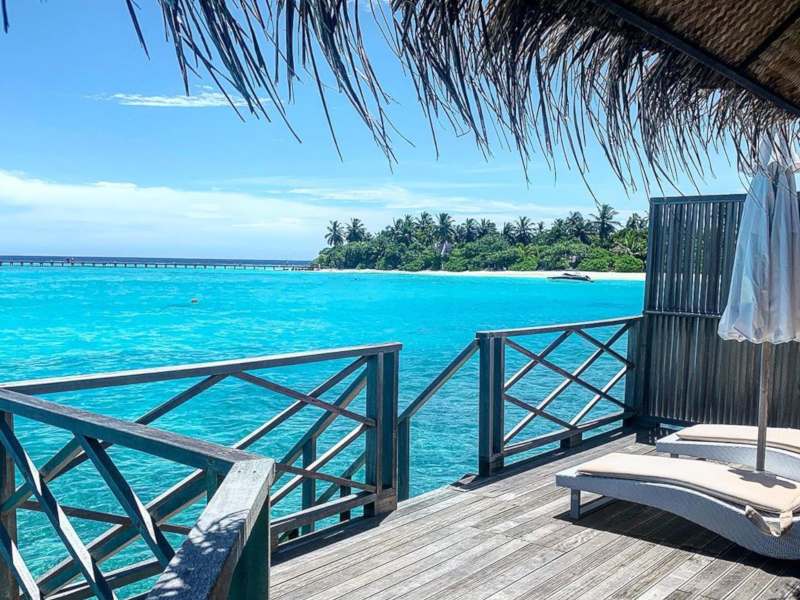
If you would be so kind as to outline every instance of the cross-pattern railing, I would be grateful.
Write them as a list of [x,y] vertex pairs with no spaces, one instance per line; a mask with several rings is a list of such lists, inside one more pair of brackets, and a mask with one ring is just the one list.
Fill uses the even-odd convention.
[[[0,384],[1,397],[76,391],[184,379],[196,380],[189,387],[141,415],[134,423],[114,420],[119,426],[145,427],[226,379],[235,379],[292,401],[225,450],[235,456],[257,456],[245,451],[310,406],[321,413],[278,459],[271,498],[273,510],[289,505],[282,516],[271,521],[271,545],[311,532],[321,522],[350,519],[355,509],[362,507],[364,517],[392,511],[397,503],[397,388],[400,344],[386,344],[197,364]],[[114,439],[87,440],[78,435],[36,470],[37,475],[13,489],[13,473],[0,491],[0,513],[7,522],[15,520],[16,510],[50,511],[50,504],[38,496],[39,489],[89,460],[97,467],[123,507],[132,512],[127,517],[78,507],[62,507],[59,519],[66,515],[111,524],[107,531],[35,580],[35,585],[42,597],[79,598],[98,593],[90,579],[99,571],[96,566],[122,550],[141,534],[157,558],[107,575],[114,584],[125,585],[160,573],[171,555],[161,532],[187,533],[186,528],[166,523],[208,495],[212,499],[203,515],[224,513],[225,505],[214,501],[226,488],[218,487],[221,477],[230,470],[230,463],[205,460],[202,467],[145,504],[135,498],[121,473],[112,467],[105,450],[112,444],[126,445]],[[315,374],[329,361],[348,361],[346,365],[307,392],[294,389],[260,371],[300,365],[313,365]],[[364,447],[341,473],[322,471],[349,448],[351,454],[359,439]],[[318,448],[326,431],[329,435],[342,420],[353,424],[325,449]],[[167,572],[153,593],[171,589],[165,581],[181,582],[180,572]],[[187,463],[176,444],[174,461]],[[88,585],[70,583],[82,573]],[[202,517],[197,527],[211,525]],[[356,403],[364,406],[361,412],[355,409]],[[15,569],[12,555],[7,563]],[[247,579],[259,579],[254,572]],[[34,581],[26,576],[26,586]]]
[[[115,589],[125,584],[162,573],[147,597],[151,599],[182,599],[231,596],[237,598],[266,597],[268,589],[269,547],[269,488],[274,476],[274,461],[245,452],[46,401],[26,394],[0,389],[0,495],[6,507],[0,514],[0,598],[15,599],[22,593],[28,599],[50,598],[73,599],[95,596],[103,600],[115,598]],[[155,558],[107,573],[100,570],[101,557],[80,539],[69,517],[92,518],[92,513],[78,514],[59,503],[52,490],[50,473],[36,466],[13,429],[15,415],[68,431],[73,436],[71,456],[90,460],[126,514],[124,521],[132,536],[143,539]],[[144,504],[120,471],[107,451],[110,445],[122,446],[218,475],[222,480],[215,494],[177,552],[164,535],[167,530]],[[71,571],[83,578],[58,592],[44,580],[34,578],[17,545],[16,509],[9,504],[9,496],[16,496],[19,506],[44,513],[70,557]],[[247,579],[235,576],[239,563],[255,566],[262,575]],[[14,495],[16,470],[24,482]]]
[[[479,474],[488,476],[501,468],[508,457],[556,442],[571,445],[579,443],[584,433],[630,417],[633,413],[632,403],[614,393],[614,389],[635,367],[630,358],[634,353],[629,350],[623,354],[614,349],[614,345],[627,333],[628,349],[635,343],[635,329],[641,318],[637,316],[616,319],[528,328],[479,332],[476,337],[480,356],[479,408]],[[515,388],[537,367],[557,375],[558,384],[536,402],[522,398]],[[584,360],[571,370],[559,365],[555,358],[568,340],[579,338],[590,351]],[[572,416],[557,413],[553,409],[569,388],[580,388],[590,393],[589,399],[581,405],[574,403]],[[603,357],[610,357],[621,365],[604,384],[592,383],[587,377],[588,371]],[[532,424],[546,419],[554,430],[519,441],[514,440]],[[552,338],[542,350],[535,351],[524,345],[519,339],[545,335]],[[510,377],[506,378],[507,353],[509,349],[523,358],[524,362]],[[505,421],[508,404],[522,410],[524,414],[511,428],[506,429]],[[585,420],[600,402],[615,406],[618,410],[591,420]],[[592,330],[614,328],[614,333],[606,340],[600,340]],[[625,386],[629,395],[633,386]],[[569,355],[577,351],[570,348]]]
[[400,501],[410,498],[411,456],[411,429],[412,419],[423,406],[465,365],[478,349],[477,340],[472,340],[443,370],[403,411],[398,418],[398,445],[399,449],[398,466],[398,493]]
[[[479,472],[485,476],[502,467],[505,458],[557,442],[572,445],[579,443],[584,433],[630,417],[635,410],[633,404],[634,386],[627,385],[623,399],[616,396],[614,390],[634,369],[633,347],[637,342],[636,332],[641,316],[614,319],[526,328],[478,332],[475,337],[403,411],[398,418],[399,472],[399,497],[402,501],[410,496],[411,458],[411,426],[414,417],[470,360],[476,352],[480,354],[480,372],[477,392],[479,399]],[[517,391],[521,382],[538,366],[559,377],[558,383],[536,403],[524,399]],[[558,364],[556,356],[566,347],[567,340],[582,340],[589,354],[576,368],[568,369]],[[552,411],[567,394],[576,388],[591,392],[589,399],[574,410],[574,414],[567,418]],[[587,380],[587,373],[604,357],[610,357],[621,365],[604,384],[596,384]],[[558,429],[520,441],[515,441],[521,434],[543,419]],[[506,380],[506,347],[517,353],[526,361]],[[540,352],[532,351],[517,340],[529,336],[548,336],[552,338]],[[506,405],[512,405],[526,413],[509,429],[505,428]],[[620,410],[591,420],[586,420],[600,403],[615,405]],[[608,340],[601,340],[592,330],[614,329]],[[626,335],[628,346],[621,352],[614,348]],[[569,355],[577,349],[569,348]]]

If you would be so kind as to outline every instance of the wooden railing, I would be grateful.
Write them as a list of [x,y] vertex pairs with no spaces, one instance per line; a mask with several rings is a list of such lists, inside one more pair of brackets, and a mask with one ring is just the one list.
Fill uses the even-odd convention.
[[[268,589],[269,547],[269,488],[275,473],[274,461],[248,453],[69,407],[5,389],[0,389],[0,466],[0,491],[4,500],[0,521],[0,597],[19,598],[20,592],[30,599],[44,598],[75,599],[93,596],[103,599],[116,598],[114,588],[162,573],[155,586],[146,597],[153,600],[165,598],[178,599],[222,597],[230,593],[234,598],[266,597]],[[86,546],[75,531],[68,516],[104,520],[113,516],[61,506],[51,490],[52,470],[38,469],[14,432],[15,415],[71,432],[73,440],[61,455],[64,460],[90,460],[126,514],[124,527],[147,544],[155,558],[104,574],[98,566],[102,559],[94,545]],[[179,550],[175,551],[165,536],[165,528],[140,500],[107,452],[110,445],[122,446],[192,467],[202,472],[214,472],[221,481],[218,489]],[[69,573],[82,576],[84,581],[65,586],[57,593],[52,579],[35,579],[21,555],[17,543],[17,508],[23,508],[44,513],[69,555]],[[232,585],[238,564],[256,565],[263,575]],[[15,470],[19,472],[24,483],[15,491]]]
[[[188,574],[201,579],[209,576],[196,573],[194,564],[204,556],[227,556],[216,580],[205,583],[218,587],[229,581],[243,541],[255,525],[269,523],[269,516],[253,510],[270,491],[261,483],[274,481],[271,503],[274,510],[293,496],[296,510],[272,520],[269,532],[261,531],[258,542],[276,544],[312,532],[321,521],[349,519],[353,510],[362,506],[364,517],[392,511],[397,504],[397,399],[400,344],[384,344],[169,367],[5,383],[0,384],[0,411],[29,417],[73,432],[76,436],[38,469],[20,455],[5,458],[5,479],[0,478],[0,513],[12,543],[17,510],[40,510],[59,523],[68,523],[66,515],[111,524],[110,528],[87,545],[77,545],[73,535],[61,541],[75,552],[35,580],[25,571],[19,573],[13,548],[2,538],[7,575],[13,573],[28,597],[83,598],[93,594],[110,598],[110,587],[127,585],[165,571],[148,598],[203,598],[215,591],[208,587],[201,593],[184,583]],[[146,427],[227,378],[234,378],[291,400],[290,404],[260,424],[228,449]],[[130,423],[79,411],[32,397],[28,394],[46,394],[141,384],[182,379],[200,379]],[[139,503],[104,451],[111,443],[133,448],[199,469],[146,504]],[[124,497],[132,513],[126,517],[77,507],[56,508],[55,500],[39,498],[41,489],[87,460],[91,460],[119,499]],[[309,405],[323,412],[293,443],[278,462],[268,461],[276,473],[248,472],[251,462],[239,467],[240,461],[266,460],[246,450]],[[295,390],[255,371],[346,360],[347,364],[308,392]],[[185,528],[165,523],[208,495],[212,499],[174,559],[158,530],[187,534]],[[123,549],[142,535],[157,558],[103,576],[96,566]],[[231,596],[254,597],[253,586],[266,585],[268,570],[263,551],[257,558],[249,557],[247,578],[235,578]],[[345,470],[335,475],[321,470],[361,437],[365,447]],[[322,451],[317,448],[321,437],[337,419],[352,421],[355,426]],[[15,490],[11,462],[30,470],[31,477]],[[243,519],[240,537],[230,538],[227,523]],[[83,423],[105,420],[113,425],[98,433]],[[165,442],[139,442],[129,431],[138,432],[143,439],[176,440],[164,449]],[[352,408],[363,392],[363,414]],[[83,573],[87,584],[70,583]],[[180,588],[192,590],[188,596],[175,595]],[[322,398],[328,392],[338,392],[331,401]],[[319,482],[328,485],[323,491],[316,490]],[[39,412],[26,408],[33,403]]]
[[[626,384],[626,397],[619,399],[612,390],[633,371],[638,327],[641,316],[614,319],[526,328],[478,332],[475,337],[405,409],[398,418],[399,472],[399,500],[410,497],[411,457],[411,427],[413,418],[434,396],[437,392],[461,370],[477,351],[480,355],[480,373],[476,391],[479,399],[479,473],[485,476],[501,468],[506,457],[525,452],[556,442],[572,445],[579,443],[584,433],[633,416],[635,387]],[[538,366],[563,378],[554,388],[535,404],[521,398],[512,390]],[[552,409],[572,385],[590,391],[592,395],[569,419],[553,414]],[[585,360],[571,371],[556,364],[554,356],[569,338],[580,340],[589,353]],[[622,366],[600,387],[587,381],[586,373],[604,356],[610,356]],[[514,440],[538,418],[559,426],[557,430],[520,441]],[[540,353],[530,350],[519,342],[517,338],[548,335],[555,336]],[[506,379],[506,347],[525,357],[526,361],[510,378]],[[585,420],[595,407],[602,401],[616,405],[620,410],[589,421]],[[506,403],[527,412],[510,430],[505,427]],[[594,329],[615,329],[605,342],[588,332]],[[616,351],[613,346],[627,334],[628,345],[623,352]]]
[[[635,411],[631,399],[634,386],[626,385],[627,400],[616,396],[612,390],[636,367],[629,357],[636,355],[632,350],[636,343],[635,329],[642,317],[636,316],[614,319],[528,328],[487,331],[477,333],[477,342],[480,355],[479,412],[479,475],[490,475],[503,467],[505,458],[557,442],[567,445],[574,445],[580,442],[584,433],[631,417]],[[555,387],[535,404],[518,396],[513,388],[537,367],[546,369],[557,375],[560,380]],[[557,364],[553,355],[569,338],[579,338],[591,352],[576,368],[569,370]],[[553,408],[570,386],[577,386],[591,393],[589,400],[577,409],[571,417],[554,414]],[[605,354],[622,365],[605,384],[595,385],[586,378],[587,371]],[[519,441],[513,441],[537,419],[546,420],[555,425],[555,430]],[[507,348],[518,353],[526,360],[515,373],[506,379],[506,358]],[[541,351],[534,351],[523,345],[519,339],[544,335],[555,336]],[[617,406],[619,410],[590,421],[584,420],[601,400]],[[506,408],[509,403],[525,412],[523,417],[508,430],[505,424]],[[616,328],[612,335],[604,341],[593,335],[590,330]],[[623,355],[612,347],[627,332],[628,349]],[[570,348],[570,354],[580,350]]]
[[411,448],[411,426],[413,417],[469,360],[478,349],[477,340],[472,340],[444,369],[403,411],[398,418],[398,487],[399,500],[407,500],[410,496]]

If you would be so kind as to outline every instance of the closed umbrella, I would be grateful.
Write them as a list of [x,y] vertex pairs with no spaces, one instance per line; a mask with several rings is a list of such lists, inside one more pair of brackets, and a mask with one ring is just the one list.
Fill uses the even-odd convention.
[[800,220],[794,174],[796,165],[785,136],[778,135],[762,141],[759,148],[758,164],[745,201],[737,241],[731,285],[727,304],[719,324],[718,333],[722,339],[753,342],[761,345],[756,470],[764,470],[767,422],[772,373],[773,345],[800,340]]

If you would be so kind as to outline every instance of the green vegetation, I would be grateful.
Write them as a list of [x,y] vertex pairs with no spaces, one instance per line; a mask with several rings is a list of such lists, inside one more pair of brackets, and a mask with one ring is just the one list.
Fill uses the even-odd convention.
[[321,251],[315,262],[323,268],[402,270],[412,271],[429,270],[465,271],[484,270],[504,271],[551,270],[567,270],[635,272],[643,271],[647,245],[647,218],[634,213],[623,226],[616,218],[619,214],[610,205],[602,204],[587,219],[579,212],[572,212],[565,218],[556,220],[547,228],[543,222],[534,223],[525,215],[499,228],[490,220],[469,218],[459,225],[447,212],[434,215],[424,212],[417,217],[406,215],[376,234],[369,233],[359,219],[354,218],[345,224],[338,221],[330,222],[325,237],[328,247]]

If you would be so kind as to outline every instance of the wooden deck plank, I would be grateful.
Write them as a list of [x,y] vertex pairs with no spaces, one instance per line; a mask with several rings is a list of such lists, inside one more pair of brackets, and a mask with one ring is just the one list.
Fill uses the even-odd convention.
[[734,564],[711,586],[702,592],[703,597],[715,600],[721,600],[730,594],[750,576],[755,570],[760,568],[767,563],[767,559],[750,552],[746,552],[742,559]]
[[680,587],[711,563],[719,555],[731,547],[731,543],[716,535],[709,544],[702,548],[702,552],[693,552],[685,551],[686,556],[684,560],[646,592],[639,596],[636,600],[653,600],[667,598],[681,598],[684,593],[680,591]]
[[329,536],[323,531],[303,544],[291,544],[275,553],[272,575],[272,597],[282,600],[518,600],[525,598],[541,600],[598,599],[657,600],[763,600],[788,597],[800,591],[800,565],[760,558],[691,523],[658,510],[624,502],[614,502],[576,522],[568,519],[569,493],[554,486],[555,472],[613,451],[640,454],[652,453],[654,447],[637,443],[632,434],[554,454],[550,459],[511,466],[497,476],[483,480],[470,476],[454,484],[401,503],[397,511],[380,520],[373,519],[339,529]]
[[[675,518],[660,518],[656,517],[643,526],[637,524],[628,528],[629,531],[636,528],[645,540],[619,534],[610,544],[600,549],[572,567],[532,589],[528,590],[520,597],[528,599],[536,598],[541,599],[555,597],[579,597],[595,589],[598,583],[605,581],[614,570],[634,559],[653,545],[647,538],[653,536],[659,539],[674,526]],[[572,594],[562,595],[564,589],[588,577],[590,581],[588,585],[577,587],[583,591],[576,596]],[[606,568],[610,563],[611,569]]]
[[[478,553],[474,556],[460,556],[443,563],[436,568],[425,571],[414,583],[422,582],[422,585],[417,586],[396,598],[406,600],[422,600],[427,599],[438,592],[442,587],[458,584],[469,577],[474,570],[498,563],[519,549],[528,546],[523,540],[506,538],[508,542],[485,553]],[[457,590],[451,597],[463,597]]]
[[[313,595],[292,595],[292,598],[307,598],[315,600],[331,600],[342,598],[372,597],[373,593],[381,590],[385,587],[406,577],[406,572],[413,580],[415,574],[429,565],[434,565],[457,556],[468,555],[478,557],[508,543],[508,539],[501,536],[483,537],[478,530],[461,529],[458,534],[435,545],[428,545],[406,555],[402,558],[383,563],[380,567],[345,571],[340,578],[322,580],[323,590]],[[405,575],[398,578],[399,572]]]
[[457,582],[451,584],[429,598],[429,600],[441,600],[452,597],[469,598],[473,600],[481,600],[500,590],[529,573],[543,567],[563,554],[552,549],[529,544],[506,558],[501,564],[494,563],[485,567],[476,569],[471,575]]
[[443,584],[437,583],[432,591],[431,582],[443,577],[457,579],[457,573],[471,565],[479,568],[484,565],[491,564],[526,547],[524,542],[496,535],[490,536],[483,535],[478,539],[485,539],[482,543],[458,554],[441,555],[430,561],[420,562],[393,573],[380,581],[373,581],[359,589],[357,593],[344,595],[341,600],[377,600],[389,598],[421,598],[436,592]]
[[679,590],[689,594],[689,596],[700,596],[705,589],[709,587],[735,565],[737,560],[746,554],[746,550],[736,545],[732,545],[721,555],[701,570],[693,577],[680,586]]
[[[684,521],[672,530],[670,535],[657,543],[648,552],[656,559],[653,563],[645,560],[639,560],[637,565],[625,566],[622,570],[630,575],[626,583],[613,591],[613,597],[628,600],[632,600],[643,595],[667,577],[678,565],[682,564],[691,553],[683,547],[702,546],[714,540],[714,535],[706,530],[700,529],[693,524]],[[663,543],[675,543],[678,547],[671,550],[664,548]]]
[[359,554],[349,557],[344,561],[337,561],[322,568],[317,569],[281,586],[273,594],[274,599],[290,593],[294,597],[309,595],[315,590],[334,586],[340,581],[345,581],[394,561],[401,561],[410,557],[414,558],[420,555],[432,554],[441,548],[446,548],[463,539],[471,537],[475,533],[467,529],[459,530],[455,528],[440,528],[429,532],[425,535],[415,535],[410,539],[394,546],[372,545]]
[[782,572],[773,579],[757,597],[756,600],[773,600],[785,598],[800,598],[800,565],[791,564],[786,566]]

